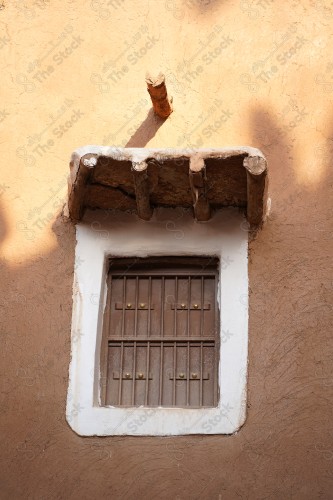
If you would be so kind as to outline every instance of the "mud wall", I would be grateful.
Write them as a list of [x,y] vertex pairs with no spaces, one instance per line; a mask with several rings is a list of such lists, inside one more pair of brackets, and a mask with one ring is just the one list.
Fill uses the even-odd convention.
[[[331,358],[332,279],[329,258],[332,251],[332,205],[333,69],[331,31],[333,12],[330,2],[307,0],[284,1],[164,0],[63,1],[29,0],[23,2],[3,0],[0,10],[0,58],[2,70],[2,96],[0,108],[1,154],[0,210],[1,294],[0,303],[1,325],[1,498],[65,499],[115,498],[306,499],[331,498],[333,452],[330,399],[333,385]],[[214,147],[249,145],[261,148],[268,158],[272,209],[267,225],[250,242],[250,342],[247,422],[236,436],[160,438],[79,438],[64,421],[70,349],[71,299],[74,262],[75,228],[60,216],[67,189],[68,160],[73,149],[86,143],[144,147]],[[170,95],[174,98],[174,112],[166,122],[154,119],[144,81],[146,71],[165,71]],[[224,342],[233,342],[233,332],[229,332]]]

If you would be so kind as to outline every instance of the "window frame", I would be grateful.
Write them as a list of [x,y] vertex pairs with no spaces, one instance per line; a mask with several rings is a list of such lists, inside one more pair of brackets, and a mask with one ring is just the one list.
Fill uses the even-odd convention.
[[[179,211],[161,208],[156,211],[153,220],[146,222],[140,221],[135,215],[114,213],[106,217],[104,212],[87,211],[84,221],[76,225],[77,244],[75,251],[75,265],[73,291],[72,342],[66,417],[71,428],[81,436],[133,435],[146,435],[233,434],[244,424],[246,413],[246,395],[248,340],[248,233],[244,217],[237,209],[229,208],[217,211],[210,221],[203,223],[194,222],[191,214],[182,209],[179,217]],[[101,406],[99,386],[100,374],[100,356],[103,316],[106,300],[106,281],[109,257],[144,257],[153,256],[173,255],[196,256],[214,255],[220,259],[218,302],[220,307],[220,353],[219,380],[220,396],[217,408],[155,408],[139,407],[133,408],[105,407]]]

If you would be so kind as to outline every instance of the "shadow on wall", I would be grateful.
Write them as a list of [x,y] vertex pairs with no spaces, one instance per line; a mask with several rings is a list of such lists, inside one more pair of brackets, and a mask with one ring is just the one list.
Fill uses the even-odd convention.
[[155,114],[153,108],[151,108],[148,113],[147,116],[140,126],[128,141],[125,146],[129,148],[134,147],[145,147],[149,142],[156,134],[159,129],[167,119],[160,118],[159,116]]
[[[282,217],[294,218],[299,217],[301,223],[304,216],[308,211],[310,216],[307,220],[313,219],[314,226],[318,216],[313,208],[317,203],[318,191],[326,186],[325,178],[328,174],[330,164],[333,159],[333,147],[324,151],[319,147],[319,153],[316,161],[325,163],[317,187],[317,177],[312,185],[298,183],[297,167],[308,160],[297,155],[293,147],[293,138],[289,129],[290,124],[277,121],[270,112],[262,108],[258,107],[252,111],[250,118],[250,127],[252,131],[252,145],[263,151],[268,161],[269,179],[274,179],[274,183],[269,181],[269,191],[272,202],[272,214],[280,213]],[[333,137],[333,122],[327,133],[327,142]],[[328,191],[327,196],[327,204],[333,206],[332,192]],[[308,196],[312,198],[311,207]],[[292,206],[292,212],[288,211]],[[313,148],[318,147],[317,143]]]
[[[317,467],[322,460],[328,415],[324,404],[317,405],[315,393],[327,398],[333,387],[330,365],[331,354],[325,348],[330,342],[329,326],[333,318],[332,294],[332,278],[327,274],[328,256],[331,252],[333,240],[332,215],[332,174],[333,148],[326,157],[322,175],[318,182],[305,186],[297,182],[297,170],[305,159],[296,155],[293,145],[293,138],[286,122],[276,120],[272,113],[263,108],[256,107],[249,118],[254,146],[262,149],[268,159],[269,177],[269,194],[272,200],[272,211],[264,228],[250,244],[249,279],[250,286],[249,345],[249,379],[248,391],[251,408],[244,429],[250,424],[256,429],[250,438],[252,445],[245,444],[245,448],[258,462],[265,447],[267,453],[283,456],[283,439],[279,440],[278,433],[282,435],[288,421],[288,434],[298,435],[304,449],[316,451],[312,459]],[[296,448],[287,459],[292,463],[302,460],[301,450]],[[320,422],[320,427],[310,436],[313,421]],[[327,140],[333,136],[333,120],[327,134]],[[305,484],[309,484],[310,469],[304,477]],[[279,422],[273,422],[272,412],[278,414]]]
[[[202,12],[208,11],[213,7],[222,5],[226,3],[225,0],[181,0],[181,4],[190,9],[196,10]],[[176,3],[171,1],[170,4]]]
[[0,249],[2,243],[6,238],[6,237],[8,234],[8,227],[7,223],[5,219],[5,213],[2,201],[0,196]]
[[[269,195],[272,200],[272,212],[280,211],[285,203],[284,198],[288,191],[292,196],[292,200],[299,202],[294,196],[295,186],[297,183],[296,179],[292,143],[290,142],[291,138],[283,131],[283,124],[277,122],[270,112],[263,108],[257,107],[251,112],[250,119],[250,128],[252,131],[252,144],[263,151],[268,161],[269,191]],[[270,182],[270,178],[274,178],[274,183]]]

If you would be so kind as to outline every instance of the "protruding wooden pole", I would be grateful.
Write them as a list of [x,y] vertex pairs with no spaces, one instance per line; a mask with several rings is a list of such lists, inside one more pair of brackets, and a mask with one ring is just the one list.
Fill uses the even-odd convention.
[[206,171],[204,161],[202,158],[198,158],[194,156],[190,158],[190,165],[189,174],[191,190],[192,190],[193,200],[194,213],[196,220],[201,221],[205,221],[209,220],[211,216],[211,212],[209,203],[206,194]]
[[86,186],[88,182],[94,168],[97,164],[97,154],[87,154],[81,157],[78,169],[76,176],[75,183],[71,187],[71,191],[69,192],[68,203],[69,217],[75,222],[79,221],[82,218],[84,209],[84,198]]
[[147,89],[150,95],[155,113],[162,118],[166,118],[172,113],[173,109],[171,104],[172,100],[169,100],[165,83],[165,77],[161,72],[156,78],[147,73],[146,77]]
[[267,203],[267,162],[263,157],[255,156],[251,157],[249,156],[244,159],[243,164],[247,171],[247,216],[248,222],[252,225],[258,225],[264,220]]
[[137,209],[137,213],[140,218],[144,220],[149,220],[152,216],[153,210],[150,204],[149,188],[148,179],[148,170],[147,163],[143,161],[144,162],[133,162],[132,166],[132,170],[134,182],[136,199]]

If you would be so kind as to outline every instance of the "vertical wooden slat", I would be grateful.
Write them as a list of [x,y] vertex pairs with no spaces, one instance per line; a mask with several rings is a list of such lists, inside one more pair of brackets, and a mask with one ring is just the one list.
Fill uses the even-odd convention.
[[[201,342],[200,345],[200,385],[199,392],[200,408],[203,404],[203,342]],[[204,299],[205,301],[204,292],[204,278],[202,275],[201,280],[201,301],[200,322],[200,337],[203,337],[204,319]]]
[[164,309],[165,291],[165,279],[163,276],[161,279],[161,337],[165,336],[164,335]]
[[189,338],[190,334],[190,320],[191,302],[191,276],[189,276],[188,279],[188,300],[187,319],[187,335]]
[[121,336],[124,337],[125,321],[125,313],[126,295],[126,284],[127,286],[126,275],[123,279],[123,291],[122,310],[122,321],[121,332]]
[[172,404],[175,405],[176,403],[176,371],[177,353],[177,344],[178,343],[174,342],[173,347],[173,389],[172,396],[173,396],[172,400]]
[[[159,406],[163,405],[162,404],[163,381],[163,370],[164,346],[163,342],[161,342],[160,351],[160,370],[159,391]],[[163,276],[161,279],[161,326],[160,330],[161,330],[160,334],[163,339],[164,333],[164,308],[165,286],[165,279]]]
[[[148,339],[147,345],[146,360],[146,373],[145,394],[145,405],[149,404],[148,403],[148,399],[149,377],[149,373],[150,351],[150,343]],[[149,339],[150,335],[151,331],[151,301],[152,283],[152,279],[150,275],[149,277],[148,292],[148,311],[147,332],[147,338]]]
[[218,364],[219,357],[218,352],[219,354],[219,349],[220,345],[219,340],[219,313],[217,305],[217,301],[218,283],[217,277],[215,274],[214,281],[214,304],[213,304],[215,316],[214,327],[214,337],[215,335],[214,349],[213,372],[214,385],[213,390],[213,403],[214,407],[217,403],[218,387],[218,370],[219,362]]
[[[189,340],[188,340],[187,344],[186,371],[186,403],[187,407],[189,405],[190,389],[190,344]],[[188,299],[187,320],[187,335],[188,339],[189,339],[190,335],[190,322],[191,300],[191,278],[189,275],[188,280]]]
[[200,380],[199,397],[199,401],[200,407],[202,406],[203,402],[203,342],[200,342]]
[[[119,373],[120,377],[119,378],[119,385],[118,390],[119,388],[118,397],[118,405],[121,405],[122,391],[123,369],[124,347],[124,343],[122,340],[121,345],[120,366]],[[121,335],[122,339],[124,338],[125,322],[125,315],[126,293],[126,276],[124,276],[123,279],[123,297],[122,306],[122,314]]]
[[203,323],[204,317],[203,319],[204,311],[204,278],[202,275],[201,280],[201,304],[200,323],[200,336],[203,336]]
[[147,330],[147,337],[149,337],[151,332],[151,303],[152,285],[152,278],[153,277],[149,276],[148,281],[148,311]]
[[174,335],[176,338],[177,334],[177,314],[178,296],[178,278],[176,275],[175,280],[175,299],[174,318]]
[[134,329],[134,336],[137,337],[137,326],[138,320],[138,296],[139,280],[138,276],[136,276],[135,283],[135,310]]
[[[173,349],[173,388],[172,397],[173,403],[171,404],[175,405],[176,399],[176,370],[177,346],[176,342],[174,342]],[[174,337],[178,336],[177,335],[177,315],[178,293],[178,278],[176,275],[175,280],[175,298],[174,319]]]
[[[135,403],[135,394],[136,372],[137,350],[137,343],[138,342],[134,341],[134,343],[133,362],[132,391],[131,404],[134,405]],[[139,280],[138,276],[136,276],[135,285],[135,310],[134,331],[134,336],[136,339],[137,335],[137,325],[138,303],[138,296]]]

